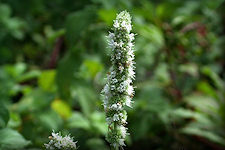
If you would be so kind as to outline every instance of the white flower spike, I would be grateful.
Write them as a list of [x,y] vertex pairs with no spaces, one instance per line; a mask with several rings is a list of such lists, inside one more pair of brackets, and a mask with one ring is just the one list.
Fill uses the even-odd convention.
[[118,14],[114,22],[112,30],[114,32],[109,32],[108,39],[108,44],[111,49],[111,59],[112,65],[110,69],[110,73],[109,73],[107,78],[107,82],[102,92],[104,99],[103,103],[106,114],[106,120],[108,124],[109,130],[106,140],[116,149],[125,145],[124,143],[126,135],[128,135],[126,126],[124,125],[127,124],[127,114],[124,108],[125,106],[132,107],[133,100],[131,101],[134,95],[134,89],[132,83],[135,78],[134,55],[133,45],[134,35],[131,31],[132,27],[131,22],[131,18],[130,14],[126,11],[122,11],[122,12]]

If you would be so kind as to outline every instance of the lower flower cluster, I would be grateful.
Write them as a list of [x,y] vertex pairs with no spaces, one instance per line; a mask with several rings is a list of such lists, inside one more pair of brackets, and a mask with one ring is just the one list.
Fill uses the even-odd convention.
[[73,141],[73,137],[68,136],[70,135],[63,136],[65,137],[61,136],[61,133],[56,133],[53,131],[51,136],[49,136],[50,141],[48,142],[50,143],[44,144],[44,145],[46,149],[47,150],[77,150],[76,142]]

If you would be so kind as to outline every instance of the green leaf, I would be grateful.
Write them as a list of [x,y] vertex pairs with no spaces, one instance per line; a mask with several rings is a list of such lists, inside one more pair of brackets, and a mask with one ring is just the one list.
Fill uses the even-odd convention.
[[224,90],[225,88],[225,86],[223,85],[225,85],[223,80],[221,79],[220,78],[217,74],[217,73],[213,71],[210,67],[206,66],[201,68],[201,72],[205,75],[206,75],[212,79],[216,86],[218,88],[222,90]]
[[38,112],[42,112],[42,110],[49,106],[51,102],[54,98],[54,95],[51,93],[45,92],[41,89],[40,88],[36,88],[34,89],[22,98],[19,102],[15,104],[15,108],[18,112],[22,113],[23,112],[34,112],[34,111]]
[[99,18],[104,21],[107,25],[111,26],[113,23],[114,18],[115,20],[116,14],[116,10],[114,9],[107,10],[105,9],[100,9],[98,12]]
[[163,34],[161,30],[161,29],[156,26],[152,24],[150,25],[148,25],[144,24],[146,25],[141,25],[137,26],[138,28],[138,29],[140,36],[142,36],[151,41],[152,43],[160,48],[164,45],[164,39]]
[[69,118],[68,118],[67,122],[67,126],[70,128],[76,128],[87,129],[85,130],[90,129],[90,124],[88,120],[82,113],[78,112],[73,112],[72,116]]
[[18,79],[19,82],[23,82],[36,78],[40,76],[41,72],[38,70],[33,70],[24,74],[20,77]]
[[1,129],[0,132],[0,149],[5,150],[21,149],[30,144],[30,142],[28,141],[21,135],[16,131],[12,129],[8,128],[4,128],[6,129]]
[[65,30],[64,29],[56,30],[58,31],[53,30],[52,26],[46,25],[48,26],[45,26],[44,30],[45,34],[47,37],[49,43],[54,43],[57,38],[65,34]]
[[91,79],[95,78],[95,77],[97,74],[98,73],[103,69],[103,65],[99,62],[94,60],[85,60],[81,66],[80,72],[80,76],[84,78]]
[[219,108],[219,106],[218,102],[214,99],[210,97],[202,95],[194,94],[189,96],[188,95],[185,99],[185,102],[187,102],[187,104],[193,107],[198,111],[200,112],[204,112],[210,114],[212,113],[213,114],[217,112],[218,112]]
[[162,83],[166,85],[170,83],[171,81],[168,69],[168,67],[165,63],[161,63],[161,65],[160,63],[156,69],[155,74],[155,78],[162,82]]
[[179,66],[179,70],[182,72],[188,73],[189,74],[195,77],[199,76],[198,75],[198,66],[197,65],[193,63],[188,63],[190,64],[184,64]]
[[177,108],[179,109],[176,109],[171,112],[172,118],[176,120],[185,119],[193,119],[196,121],[194,122],[199,124],[198,126],[207,124],[208,128],[209,127],[213,126],[213,121],[208,118],[209,117],[205,114],[204,114],[190,110],[182,108]]
[[105,140],[103,140],[99,138],[92,138],[90,139],[86,142],[86,143],[89,148],[93,150],[108,150],[108,148],[104,141]]
[[213,89],[213,87],[206,81],[202,81],[197,84],[197,89],[205,94],[206,94],[215,98],[217,98],[218,97],[215,89]]
[[[70,95],[70,90],[72,83],[76,78],[75,79],[75,75],[79,70],[82,60],[81,54],[80,50],[76,49],[71,49],[64,57],[60,62],[58,67],[57,70],[56,81],[58,89],[58,91],[60,95],[60,97],[64,99],[68,99]],[[75,51],[72,51],[73,50]],[[75,58],[77,59],[74,59]]]
[[12,12],[10,7],[8,5],[4,4],[1,3],[0,6],[0,20],[5,20],[9,18],[11,14],[11,12]]
[[105,116],[103,112],[99,112],[95,111],[97,112],[92,113],[90,117],[91,124],[93,128],[92,132],[93,131],[97,133],[101,133],[99,134],[105,135],[107,132],[107,128],[108,130],[105,120]]
[[41,126],[49,130],[60,130],[58,129],[62,126],[63,122],[62,118],[55,112],[53,111],[47,111],[45,112],[44,112],[40,114],[37,115],[37,118],[41,124]]
[[1,106],[0,113],[0,128],[5,127],[7,124],[9,120],[9,114],[8,110],[4,104],[0,101],[0,108]]
[[9,74],[10,75],[15,79],[19,78],[26,70],[27,69],[27,65],[24,63],[21,62],[14,65],[15,66],[10,65],[6,65],[5,68],[5,69]]
[[91,114],[94,110],[95,103],[93,102],[96,100],[96,96],[92,90],[92,89],[85,87],[79,86],[81,87],[79,87],[76,89],[77,95],[78,100],[81,107],[82,111],[85,115],[86,116],[90,116]]
[[198,128],[197,128],[193,126],[191,127],[186,127],[181,130],[181,132],[188,134],[195,135],[197,135],[205,138],[220,144],[225,145],[225,138],[223,138],[220,136],[210,131],[205,130]]
[[14,112],[10,112],[10,119],[8,123],[7,127],[15,128],[20,126],[22,122],[22,120],[19,114]]
[[69,104],[66,103],[66,102],[59,99],[55,99],[51,104],[52,109],[58,113],[61,117],[66,118],[70,117],[72,113],[72,111],[69,105]]
[[169,19],[172,15],[173,17],[173,15],[177,9],[178,7],[179,9],[179,3],[163,2],[165,3],[160,3],[156,9],[157,18],[161,18],[162,20],[165,19]]
[[69,41],[70,46],[74,45],[79,39],[82,35],[82,34],[94,20],[96,17],[96,10],[90,7],[86,7],[88,8],[81,10],[83,11],[77,11],[69,15],[67,19],[66,20],[66,36],[68,43]]
[[54,91],[56,87],[55,86],[55,77],[56,73],[55,70],[49,70],[42,72],[42,73],[39,78],[38,83],[41,88],[46,91],[50,91],[48,92]]

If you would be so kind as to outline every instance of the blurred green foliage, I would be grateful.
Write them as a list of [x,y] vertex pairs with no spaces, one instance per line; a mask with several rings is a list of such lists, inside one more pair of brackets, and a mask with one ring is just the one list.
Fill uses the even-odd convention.
[[31,0],[27,1],[11,0],[1,0],[0,5],[0,134],[0,150],[10,150],[17,149],[38,150],[43,149],[43,143],[46,143],[52,130],[61,131],[64,135],[69,133],[77,139],[80,150],[110,150],[104,138],[107,131],[100,93],[105,81],[104,79],[110,65],[109,52],[106,36],[112,24],[117,12],[125,9],[129,11],[133,18],[133,29],[137,34],[135,42],[136,66],[137,80],[135,81],[136,89],[135,103],[133,109],[128,109],[128,126],[130,135],[127,139],[127,145],[124,149],[135,150],[139,149],[146,150],[164,150],[191,149],[198,150],[213,149],[218,150],[225,149],[225,86],[224,82],[225,74],[224,50],[225,44],[225,0],[185,0],[181,1],[177,0],[152,1],[144,0],[53,0]]

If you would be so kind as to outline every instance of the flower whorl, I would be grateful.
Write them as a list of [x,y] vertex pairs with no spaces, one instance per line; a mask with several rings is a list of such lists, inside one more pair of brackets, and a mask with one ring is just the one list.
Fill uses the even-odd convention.
[[49,143],[45,144],[44,145],[46,149],[47,150],[77,150],[76,142],[73,141],[73,137],[71,137],[68,135],[67,135],[63,137],[59,131],[59,133],[55,133],[54,130],[49,138],[50,139]]
[[134,60],[133,46],[134,35],[131,31],[132,27],[131,22],[131,18],[130,14],[126,11],[122,11],[122,12],[118,14],[112,28],[113,32],[108,35],[109,41],[108,39],[108,44],[112,51],[111,54],[111,59],[112,65],[108,74],[107,78],[107,82],[102,92],[104,96],[104,107],[106,114],[106,120],[108,124],[109,130],[107,137],[107,141],[114,147],[117,148],[125,145],[124,142],[126,135],[128,134],[125,125],[127,122],[127,114],[124,108],[126,106],[131,107],[132,102],[131,100],[134,95],[134,89],[132,85],[133,81],[135,78],[135,74],[134,69],[135,69],[133,60]]

